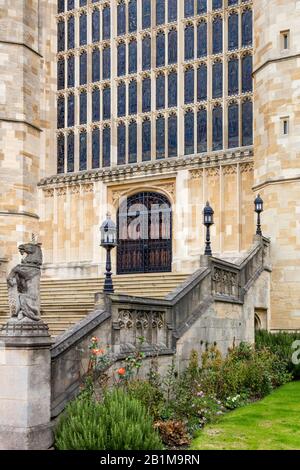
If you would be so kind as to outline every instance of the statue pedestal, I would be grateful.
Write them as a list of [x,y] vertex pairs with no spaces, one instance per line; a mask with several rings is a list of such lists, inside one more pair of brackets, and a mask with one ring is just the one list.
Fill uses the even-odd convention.
[[50,349],[52,342],[48,330],[48,326],[41,321],[37,322],[25,319],[21,321],[10,320],[0,331],[0,450],[38,450],[48,449],[53,444],[52,432],[50,423],[51,385],[51,362]]

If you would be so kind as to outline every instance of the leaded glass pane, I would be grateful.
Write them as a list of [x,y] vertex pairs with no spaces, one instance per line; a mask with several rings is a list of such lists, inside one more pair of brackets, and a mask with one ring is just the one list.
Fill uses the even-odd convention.
[[103,9],[102,16],[103,14],[103,28],[102,26],[103,34],[103,39],[110,39],[110,8],[109,6],[105,6]]
[[83,171],[87,169],[87,133],[85,132],[81,132],[79,135],[79,171]]
[[223,0],[212,0],[212,8],[213,10],[222,8],[223,4]]
[[132,80],[129,84],[129,114],[136,114],[137,112],[137,84],[136,80]]
[[147,161],[151,160],[151,124],[150,120],[144,120],[142,126],[142,159],[143,161]]
[[185,104],[186,104],[194,102],[194,69],[192,68],[188,68],[185,72]]
[[80,7],[88,5],[87,4],[87,0],[80,0],[79,3],[79,5]]
[[126,129],[125,124],[121,123],[118,127],[118,134],[117,138],[118,142],[118,154],[117,156],[118,160],[118,165],[124,165],[126,162]]
[[111,117],[111,90],[109,87],[105,87],[103,90],[103,118],[104,120],[112,118]]
[[68,63],[67,61],[68,69],[68,88],[71,88],[75,86],[75,57],[72,55],[68,57]]
[[203,153],[207,152],[207,113],[206,109],[200,109],[197,113],[197,153]]
[[100,81],[100,50],[97,48],[93,50],[92,55],[92,81],[95,82]]
[[142,112],[150,112],[151,110],[151,79],[149,78],[145,78],[142,83]]
[[176,63],[177,61],[177,31],[174,29],[172,29],[168,34],[168,63],[171,64]]
[[87,83],[87,54],[88,53],[84,52],[80,55],[80,85],[83,85]]
[[102,134],[103,143],[102,147],[103,155],[102,154],[103,160],[103,167],[109,167],[111,163],[111,131],[110,127],[105,127],[103,130],[103,136]]
[[194,59],[194,26],[192,25],[188,25],[185,29],[185,60],[189,60]]
[[118,117],[123,116],[125,116],[126,112],[126,87],[125,83],[123,83],[118,86]]
[[96,169],[100,167],[100,132],[99,128],[95,128],[92,132],[92,169]]
[[165,76],[162,74],[161,74],[157,76],[156,81],[156,108],[159,109],[164,108],[165,106]]
[[117,50],[118,52],[118,63],[117,70],[118,76],[121,76],[126,74],[126,47],[125,43],[120,43],[118,46]]
[[151,0],[143,0],[142,7],[142,27],[143,29],[150,28],[151,26]]
[[184,0],[184,16],[186,17],[190,17],[194,16],[194,0]]
[[128,6],[129,27],[129,32],[135,32],[137,29],[137,1],[135,0],[130,0]]
[[65,143],[65,139],[64,135],[59,135],[57,139],[57,173],[64,173],[64,169]]
[[164,24],[165,22],[165,0],[156,0],[156,25]]
[[73,127],[75,124],[75,98],[74,94],[70,94],[69,96],[68,94],[68,99],[67,103],[68,108],[67,125],[69,127]]
[[161,32],[157,34],[156,39],[156,65],[157,67],[164,66],[165,64],[165,34],[162,32]]
[[207,56],[207,24],[205,21],[201,21],[197,26],[197,54],[198,58],[202,57]]
[[86,124],[87,122],[87,93],[84,91],[80,93],[80,124]]
[[213,109],[212,118],[212,150],[215,151],[222,150],[223,146],[223,111],[221,106],[218,106]]
[[168,76],[168,107],[176,107],[177,105],[177,72],[173,71],[175,72],[171,72]]
[[131,163],[135,163],[137,160],[137,123],[134,121],[129,124],[129,128],[128,130],[129,134],[128,139],[128,162]]
[[197,0],[197,14],[202,14],[207,12],[207,0]]
[[103,58],[102,56],[103,64],[103,80],[109,79],[110,78],[110,74],[111,60],[110,47],[105,47],[103,50]]
[[58,61],[57,66],[57,89],[60,90],[65,88],[65,60],[64,58],[60,58]]
[[221,53],[223,50],[223,23],[222,18],[218,17],[213,21],[213,54]]
[[168,20],[169,22],[173,22],[177,20],[177,0],[168,0]]
[[67,0],[67,8],[68,12],[69,10],[73,10],[75,7],[75,0]]
[[161,116],[157,118],[156,123],[156,159],[160,159],[165,157],[165,117]]
[[57,48],[58,52],[64,51],[65,49],[65,22],[63,21],[59,21],[57,26],[58,30],[57,35]]
[[68,20],[68,33],[67,31],[68,39],[68,49],[73,49],[75,46],[75,20],[74,16],[71,16]]
[[128,69],[129,74],[136,73],[137,71],[137,42],[136,40],[132,40],[129,44],[129,71]]
[[229,60],[228,65],[228,95],[233,95],[238,94],[239,90],[239,62],[237,58],[233,58]]
[[189,111],[185,113],[184,125],[185,145],[185,155],[195,154],[194,153],[194,113],[193,111]]
[[65,8],[65,0],[58,0],[57,13],[59,14],[63,12],[64,12]]
[[253,106],[251,101],[248,100],[242,103],[242,145],[244,146],[253,145]]
[[228,21],[228,50],[233,50],[238,48],[239,36],[239,18],[237,13],[233,13],[229,16]]
[[95,88],[92,92],[92,120],[93,122],[98,121],[100,121],[100,92],[99,88]]
[[74,133],[72,132],[68,134],[67,141],[67,172],[74,172]]
[[168,157],[176,157],[177,155],[177,116],[175,115],[171,115],[168,119]]
[[245,46],[252,45],[253,37],[252,15],[252,11],[248,9],[243,12],[242,17],[242,45]]
[[92,15],[92,41],[93,43],[101,41],[100,40],[100,10],[97,8],[93,10]]
[[252,75],[252,57],[251,55],[247,55],[242,58],[242,91],[243,93],[252,91],[253,84]]
[[143,38],[142,43],[142,66],[143,70],[149,70],[151,67],[151,37],[149,36],[147,36]]
[[117,33],[118,35],[122,35],[126,33],[126,6],[124,2],[122,2],[118,4],[117,9]]
[[200,101],[207,100],[207,68],[206,64],[203,64],[198,67],[197,72],[197,101]]
[[59,97],[57,101],[57,127],[58,129],[66,127],[65,126],[65,101],[64,97]]
[[[238,1],[240,0],[228,0],[228,6],[230,6],[238,4]],[[244,1],[246,0],[242,0]]]
[[235,103],[228,106],[228,148],[234,148],[239,147],[239,109],[238,104]]
[[219,98],[223,96],[223,66],[222,62],[215,62],[213,65],[213,78],[212,82],[213,88],[213,98]]
[[87,43],[87,15],[84,13],[80,15],[80,45],[86,45]]

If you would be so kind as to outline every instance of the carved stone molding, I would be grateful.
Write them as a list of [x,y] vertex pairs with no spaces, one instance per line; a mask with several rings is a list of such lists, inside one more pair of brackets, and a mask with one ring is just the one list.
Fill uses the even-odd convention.
[[53,198],[54,196],[54,189],[52,188],[44,188],[43,191],[46,198]]
[[67,188],[64,186],[60,187],[58,187],[57,190],[57,196],[65,196],[67,191]]
[[72,185],[74,186],[70,186],[70,193],[73,194],[79,194],[80,192],[80,185]]
[[242,163],[240,166],[240,172],[243,173],[253,172],[254,168],[254,164],[253,162],[249,162],[247,163]]
[[203,169],[197,169],[195,170],[190,170],[190,175],[191,179],[198,179],[203,177]]
[[232,175],[237,174],[237,165],[227,165],[222,167],[223,173],[223,175]]
[[206,175],[209,177],[218,177],[220,173],[220,168],[218,167],[208,167],[210,168],[206,168]]
[[83,192],[88,193],[90,193],[94,191],[94,184],[92,183],[88,184],[83,184],[82,187]]
[[117,322],[120,329],[130,329],[132,328],[134,324],[133,320],[132,311],[130,310],[120,310],[119,313]]

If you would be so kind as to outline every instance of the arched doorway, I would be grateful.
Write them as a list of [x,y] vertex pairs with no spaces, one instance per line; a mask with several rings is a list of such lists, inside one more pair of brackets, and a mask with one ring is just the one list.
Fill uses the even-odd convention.
[[141,192],[123,199],[120,205],[117,216],[118,236],[117,261],[117,273],[120,274],[164,272],[171,272],[172,268],[172,211],[170,202],[167,197],[161,194],[153,192]]

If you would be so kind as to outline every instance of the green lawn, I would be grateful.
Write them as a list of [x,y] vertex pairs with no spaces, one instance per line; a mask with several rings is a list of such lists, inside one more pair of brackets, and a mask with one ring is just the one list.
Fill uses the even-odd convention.
[[294,382],[286,385],[277,390],[261,401],[236,410],[225,415],[216,423],[208,426],[202,431],[198,435],[193,441],[191,449],[198,450],[300,450],[300,382]]

